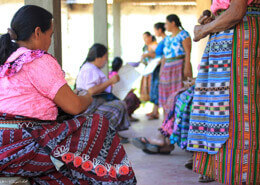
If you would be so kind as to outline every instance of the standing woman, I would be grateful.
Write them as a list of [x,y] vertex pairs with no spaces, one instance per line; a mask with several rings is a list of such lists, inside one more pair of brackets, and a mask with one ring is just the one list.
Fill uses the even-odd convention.
[[[154,105],[152,112],[148,114],[148,119],[150,120],[159,118],[159,110],[158,112],[159,106],[159,79],[160,67],[161,65],[159,64],[156,68],[152,74],[151,85],[150,96],[150,100]],[[161,58],[163,57],[164,39],[166,37],[165,30],[165,24],[163,23],[156,23],[154,26],[154,31],[156,36],[158,37],[162,37],[162,39],[158,45],[157,46],[155,52],[156,57],[160,57]]]
[[[47,53],[50,46],[53,32],[53,18],[51,13],[40,7],[31,5],[27,5],[19,9],[14,16],[7,34],[0,36],[0,142],[0,176],[21,176],[27,178],[31,184],[71,185],[76,184],[137,184],[134,175],[124,150],[114,129],[109,126],[109,121],[100,114],[84,115],[78,115],[86,110],[92,102],[92,98],[90,94],[82,96],[77,96],[70,88],[64,78],[64,74],[56,59]],[[58,107],[71,116],[70,119],[64,120],[61,119],[57,120],[58,114]]]
[[259,41],[260,37],[260,0],[214,0],[211,9],[216,16],[215,20],[207,16],[201,16],[199,20],[200,25],[196,26],[194,30],[195,36],[194,40],[197,41],[209,35],[210,37],[200,64],[199,72],[196,81],[195,88],[188,140],[188,149],[194,151],[194,171],[204,176],[200,176],[200,181],[207,181],[214,180],[224,184],[241,184],[260,185],[260,124],[260,45]]
[[169,96],[182,88],[183,84],[183,80],[188,77],[192,77],[192,70],[190,61],[191,45],[191,40],[190,36],[188,32],[184,30],[178,16],[173,14],[167,16],[165,26],[166,30],[172,33],[170,36],[165,37],[164,47],[163,51],[165,59],[161,66],[161,70],[159,88],[159,104],[163,107],[164,111],[164,118],[169,111],[166,108],[167,101]]
[[[156,38],[149,32],[145,32],[143,35],[143,40],[144,38],[145,45],[143,48],[143,53],[141,57],[141,62],[147,65],[150,60],[150,59],[155,57],[155,50],[157,46]],[[142,77],[140,91],[140,100],[143,101],[149,101],[150,99],[150,95],[151,81],[152,75],[150,75]],[[149,114],[146,115],[149,116]]]

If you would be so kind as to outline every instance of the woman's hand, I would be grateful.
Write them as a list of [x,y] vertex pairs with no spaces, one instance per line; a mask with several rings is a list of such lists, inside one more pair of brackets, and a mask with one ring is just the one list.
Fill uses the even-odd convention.
[[214,17],[213,16],[209,16],[201,15],[199,19],[198,18],[198,22],[200,25],[204,25],[209,23],[213,21],[214,19]]
[[120,79],[119,75],[117,74],[115,75],[111,78],[110,79],[111,83],[113,84],[117,83]]
[[147,54],[142,54],[141,59],[142,62],[147,56]]
[[192,78],[193,74],[192,71],[192,67],[190,62],[186,63],[185,63],[184,69],[183,72],[184,78],[183,76],[184,80],[186,80]]
[[194,39],[192,39],[196,42],[200,40],[201,39],[205,38],[209,33],[207,33],[205,27],[207,25],[196,25],[194,28]]
[[242,20],[246,13],[247,7],[247,0],[232,0],[228,9],[214,19],[208,19],[204,17],[200,17],[199,21],[200,25],[195,26],[194,31],[194,41],[198,41],[203,38],[207,36],[209,34],[223,31],[228,29],[234,26],[240,22]]

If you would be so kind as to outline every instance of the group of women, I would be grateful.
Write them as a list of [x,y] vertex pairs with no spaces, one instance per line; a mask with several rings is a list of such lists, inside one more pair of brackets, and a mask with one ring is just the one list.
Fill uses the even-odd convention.
[[[169,154],[174,148],[175,142],[182,148],[193,152],[192,166],[194,171],[200,174],[199,182],[210,182],[215,180],[224,184],[260,184],[260,152],[259,147],[260,139],[259,135],[260,131],[259,123],[260,107],[260,53],[259,33],[260,27],[260,0],[213,0],[211,8],[213,15],[204,13],[199,19],[199,25],[195,26],[194,33],[194,41],[197,41],[209,35],[209,39],[200,64],[198,75],[195,82],[195,85],[181,89],[181,85],[178,86],[178,75],[175,79],[176,89],[168,94],[167,90],[163,91],[164,84],[170,84],[169,78],[174,74],[176,75],[173,70],[166,75],[168,67],[172,70],[171,66],[178,65],[179,57],[187,59],[189,54],[178,49],[178,44],[169,42],[178,38],[173,34],[165,39],[164,57],[166,60],[161,72],[159,90],[160,91],[159,98],[161,105],[166,102],[166,109],[164,109],[166,115],[157,138],[148,138],[142,137],[133,139],[133,144],[147,153],[158,153]],[[161,90],[165,93],[166,100],[161,95]],[[172,53],[167,44],[172,45]],[[182,70],[184,74],[189,71]],[[174,55],[177,53],[183,53],[180,55]],[[185,59],[184,66],[187,64]],[[172,30],[178,30],[176,27]],[[170,58],[180,56],[177,58]]]
[[[97,43],[91,47],[87,58],[81,67],[76,83],[77,91],[73,92],[65,81],[63,72],[54,57],[47,53],[53,32],[52,15],[44,9],[37,6],[27,5],[19,9],[13,18],[8,32],[0,37],[0,176],[22,176],[28,178],[31,184],[136,184],[136,179],[133,170],[118,136],[117,131],[127,129],[129,125],[129,116],[125,102],[118,100],[111,92],[111,86],[119,80],[118,74],[112,75],[108,80],[101,69],[107,61],[107,48]],[[134,143],[148,153],[170,153],[174,148],[169,134],[176,134],[172,130],[178,131],[180,122],[185,121],[186,142],[177,143],[182,147],[194,152],[193,163],[193,170],[202,175],[199,180],[204,183],[214,180],[226,184],[260,184],[260,152],[259,148],[260,138],[259,116],[260,112],[260,45],[259,41],[260,25],[260,0],[213,0],[211,9],[214,16],[208,15],[202,15],[199,19],[200,25],[195,26],[194,33],[194,41],[198,41],[209,35],[209,40],[202,58],[198,75],[195,84],[181,92],[184,80],[192,75],[190,59],[191,39],[188,33],[182,28],[179,18],[174,14],[167,16],[165,27],[172,34],[168,36],[162,35],[164,41],[155,48],[147,46],[147,51],[142,58],[153,57],[157,54],[156,49],[160,47],[163,54],[160,69],[153,72],[151,83],[157,84],[159,88],[152,88],[153,92],[159,91],[157,97],[150,97],[155,106],[154,111],[149,115],[151,119],[156,118],[156,110],[158,105],[163,107],[166,119],[162,126],[159,139],[137,138]]]
[[[192,72],[190,60],[191,46],[191,39],[189,33],[185,31],[182,25],[178,16],[173,14],[167,16],[166,23],[156,23],[154,26],[155,35],[162,38],[158,45],[155,38],[150,32],[144,32],[143,37],[145,42],[144,53],[141,58],[141,61],[146,64],[153,61],[150,60],[157,57],[161,59],[159,64],[151,75],[145,76],[142,78],[141,87],[141,95],[140,99],[144,101],[150,100],[154,104],[153,111],[147,114],[149,120],[158,119],[159,115],[158,108],[162,106],[166,117],[168,111],[169,111],[166,105],[170,95],[182,88],[183,84],[183,80],[192,77]],[[165,32],[166,30],[172,34],[166,37]]]

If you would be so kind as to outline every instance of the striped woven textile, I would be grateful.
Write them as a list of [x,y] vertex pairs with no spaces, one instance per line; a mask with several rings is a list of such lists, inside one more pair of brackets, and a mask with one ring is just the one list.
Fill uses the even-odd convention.
[[[72,119],[60,122],[54,121],[43,121],[35,120],[27,122],[25,117],[14,116],[5,114],[0,114],[0,122],[3,124],[16,124],[9,120],[20,120],[19,128],[0,129],[0,176],[20,176],[28,178],[33,185],[39,184],[50,185],[70,185],[113,184],[136,184],[135,176],[130,163],[115,131],[109,124],[108,120],[97,114],[86,116],[78,116]],[[6,122],[1,121],[6,120]]]
[[191,87],[182,93],[180,95],[176,102],[175,109],[173,127],[173,131],[170,137],[170,141],[172,145],[173,144],[177,143],[180,148],[185,149],[187,146],[187,141],[189,128],[190,122],[189,124],[190,118],[190,114],[192,106],[192,102],[194,91],[194,86]]
[[117,131],[121,131],[126,130],[130,127],[130,120],[129,118],[127,109],[126,104],[124,101],[117,100],[113,100],[113,101],[104,102],[104,103],[97,107],[96,111],[93,113],[101,114],[105,116],[109,121],[111,126],[117,130]]
[[198,151],[207,152],[211,154],[216,154],[229,137],[228,131],[229,125],[229,97],[230,75],[230,68],[232,53],[233,29],[231,29],[211,35],[202,58],[198,75],[196,80],[192,111],[190,121],[190,126],[188,138],[188,145],[187,149],[193,151]]
[[182,89],[174,93],[168,98],[166,106],[167,106],[167,110],[169,110],[169,112],[165,112],[165,117],[166,117],[162,124],[162,125],[159,130],[160,130],[161,134],[165,136],[166,137],[170,137],[173,131],[173,127],[175,108],[176,103],[178,98],[179,98],[180,94],[184,92],[186,89],[184,88],[180,88]]
[[[237,184],[260,185],[260,151],[259,147],[260,143],[260,128],[259,124],[260,108],[260,30],[260,8],[255,7],[249,7],[246,15],[243,19],[236,27],[234,31],[233,49],[232,56],[230,94],[230,111],[229,138],[217,154],[211,155],[201,152],[195,152],[194,157],[194,171],[216,179],[218,182],[226,184]],[[259,7],[260,1],[258,1],[258,7]]]
[[183,85],[182,80],[183,80],[182,76],[183,72],[182,73],[184,59],[179,59],[181,58],[175,59],[176,58],[172,58],[170,59],[166,59],[166,61],[162,69],[160,77],[159,88],[159,105],[163,108],[165,112],[169,112],[171,111],[166,108],[168,98],[174,93],[178,91],[182,88]]

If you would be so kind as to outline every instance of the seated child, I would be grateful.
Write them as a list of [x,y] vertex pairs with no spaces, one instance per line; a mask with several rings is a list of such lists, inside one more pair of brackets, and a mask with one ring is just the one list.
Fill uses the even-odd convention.
[[[139,108],[141,102],[140,101],[138,97],[134,94],[133,90],[131,90],[126,97],[124,101],[126,102],[127,110],[128,114],[130,118],[130,121],[133,122],[140,121],[136,118],[132,117],[132,115],[137,108]],[[113,71],[109,72],[109,76],[110,80],[113,76],[117,75],[119,70],[122,66],[123,62],[121,58],[119,57],[115,57],[112,63],[112,70]]]

